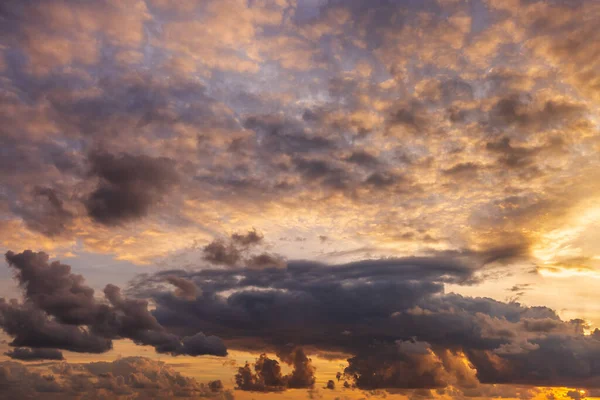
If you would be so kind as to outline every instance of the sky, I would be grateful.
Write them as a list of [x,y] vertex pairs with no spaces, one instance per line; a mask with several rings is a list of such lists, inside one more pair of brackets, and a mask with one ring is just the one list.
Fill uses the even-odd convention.
[[585,399],[600,398],[600,156],[600,0],[5,0],[0,3],[0,253],[0,399],[324,399]]

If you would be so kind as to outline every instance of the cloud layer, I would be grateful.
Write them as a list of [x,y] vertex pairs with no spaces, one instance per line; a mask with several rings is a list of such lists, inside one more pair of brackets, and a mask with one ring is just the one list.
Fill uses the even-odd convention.
[[[597,182],[598,123],[596,22],[600,15],[596,2],[470,0],[466,1],[305,2],[270,0],[185,1],[182,5],[160,0],[105,1],[90,4],[68,1],[3,2],[0,58],[2,125],[2,217],[3,246],[21,251],[41,243],[41,249],[66,253],[80,240],[86,250],[115,254],[138,263],[147,263],[189,248],[252,226],[279,236],[322,235],[335,239],[352,238],[341,250],[370,249],[380,254],[400,248],[405,256],[433,248],[464,251],[526,242],[538,255],[548,251],[547,234],[561,228],[600,194]],[[569,250],[570,238],[552,258],[533,258],[548,268],[568,269],[574,256],[588,269],[596,265],[592,249]],[[316,241],[309,243],[314,255],[326,248]]]
[[233,394],[229,391],[223,391],[221,382],[217,381],[201,384],[194,379],[183,376],[164,363],[141,357],[129,357],[110,362],[95,362],[83,364],[58,363],[51,366],[46,371],[42,368],[29,368],[20,363],[8,361],[0,363],[0,384],[3,389],[3,395],[8,398],[21,399],[37,397],[41,396],[48,399],[78,399],[82,397],[102,399],[165,399],[172,398],[233,400]]
[[[514,302],[506,303],[486,298],[467,297],[443,291],[447,283],[469,284],[475,282],[478,270],[457,260],[440,258],[415,258],[366,261],[343,265],[325,265],[303,262],[290,262],[286,268],[256,269],[237,269],[234,274],[225,270],[205,270],[194,272],[171,270],[138,280],[131,290],[139,295],[151,297],[157,305],[153,314],[161,324],[183,334],[207,329],[225,340],[231,348],[279,352],[291,345],[315,351],[337,352],[350,355],[344,375],[349,383],[363,389],[441,389],[451,386],[473,388],[482,383],[507,383],[542,386],[596,387],[600,385],[600,373],[595,362],[600,350],[600,336],[596,330],[592,335],[585,334],[586,324],[581,320],[562,321],[552,309],[544,307],[526,307]],[[262,358],[256,364],[256,376],[248,364],[239,374],[241,387],[266,387],[273,391],[286,386],[273,360]],[[179,276],[194,283],[203,293],[194,300],[183,299],[160,285],[166,275]],[[268,372],[263,372],[263,366],[269,366]]]

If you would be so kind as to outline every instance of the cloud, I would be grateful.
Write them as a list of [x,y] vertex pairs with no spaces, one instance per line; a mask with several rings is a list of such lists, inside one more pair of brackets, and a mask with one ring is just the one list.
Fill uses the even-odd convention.
[[191,299],[195,298],[198,293],[198,288],[194,284],[194,283],[188,280],[175,276],[167,276],[165,279],[166,281],[177,288],[176,295],[186,298]]
[[64,232],[72,222],[74,218],[74,213],[65,207],[65,203],[60,197],[56,189],[45,187],[35,187],[33,191],[33,198],[31,203],[26,205],[18,206],[15,212],[20,215],[30,229],[40,232],[47,236],[53,237]]
[[136,156],[128,154],[117,156],[110,154],[92,154],[90,158],[91,164],[91,174],[100,178],[100,184],[89,196],[84,202],[89,215],[97,222],[107,225],[114,225],[143,217],[148,213],[150,207],[158,203],[168,189],[177,182],[177,174],[172,160],[165,158],[154,158],[144,155]]
[[237,267],[264,268],[281,266],[285,266],[285,260],[282,256],[275,254],[270,254],[265,252],[257,254],[253,253],[253,248],[262,245],[265,237],[254,229],[245,234],[237,233],[233,233],[228,239],[216,239],[204,246],[202,250],[203,259],[215,265],[223,265],[229,267]]
[[207,336],[200,332],[192,336],[187,336],[182,339],[182,348],[177,350],[177,351],[174,355],[180,354],[196,356],[209,354],[219,356],[227,356],[227,351],[225,345],[217,336]]
[[231,235],[231,240],[235,243],[242,246],[248,246],[260,244],[264,240],[264,236],[258,232],[255,229],[250,231],[246,234],[235,233]]
[[278,361],[271,359],[262,353],[252,366],[247,363],[242,367],[239,367],[235,379],[238,389],[246,391],[265,392],[276,392],[288,389],[309,389],[314,387],[315,381],[315,368],[311,365],[311,360],[307,357],[302,349],[296,349],[291,351],[287,351],[279,355],[280,359],[288,364],[292,365],[293,369],[291,373],[287,375],[283,375]]
[[[511,383],[522,385],[596,387],[600,385],[600,371],[596,371],[593,360],[600,350],[600,343],[595,336],[585,335],[578,323],[561,320],[552,309],[544,307],[526,307],[516,303],[505,303],[486,298],[472,298],[444,292],[444,283],[468,284],[477,281],[478,268],[503,256],[506,250],[481,257],[480,266],[462,263],[457,256],[363,261],[344,265],[327,265],[304,262],[289,262],[286,268],[237,269],[235,279],[227,270],[165,271],[136,282],[134,292],[153,298],[156,306],[153,314],[162,325],[192,332],[207,329],[224,339],[229,347],[241,349],[269,348],[278,353],[289,344],[322,351],[336,351],[352,355],[345,375],[351,384],[364,389],[469,387],[480,384]],[[241,385],[277,391],[285,386],[272,363],[266,359],[258,365],[267,367],[268,375],[263,377],[249,366],[240,370]],[[203,292],[196,300],[189,301],[155,288],[152,281],[161,282],[163,274],[181,276],[194,282]],[[465,358],[472,367],[463,367]]]
[[89,397],[119,399],[139,398],[168,399],[174,398],[234,400],[231,391],[224,391],[219,381],[214,381],[207,384],[198,383],[195,379],[184,376],[165,363],[141,357],[126,357],[110,362],[95,362],[80,364],[59,363],[51,365],[46,371],[41,367],[33,367],[10,361],[0,363],[0,384],[3,388],[3,394],[12,398],[28,398],[38,396],[49,399],[79,399],[82,393]]
[[0,298],[0,327],[13,339],[9,344],[13,346],[24,346],[36,348],[52,348],[89,353],[104,353],[112,348],[111,340],[81,329],[76,325],[63,324],[48,318],[46,313],[31,304],[19,304],[14,301],[7,302],[4,298]]
[[24,348],[16,348],[9,351],[4,354],[13,359],[24,361],[54,360],[64,360],[63,354],[59,351],[54,349],[48,349],[38,348],[34,349]]
[[[595,355],[595,342],[553,315],[523,317],[533,308],[446,294],[446,283],[466,284],[493,276],[488,264],[507,265],[517,260],[541,264],[540,271],[561,268],[562,252],[579,252],[577,271],[592,272],[597,261],[589,239],[555,239],[586,202],[600,195],[596,105],[600,97],[598,3],[591,1],[486,1],[478,6],[455,0],[306,2],[217,0],[27,1],[5,0],[0,7],[0,53],[2,80],[0,99],[0,228],[3,247],[22,251],[33,246],[53,254],[97,252],[149,264],[192,247],[195,240],[218,238],[202,249],[203,263],[230,271],[160,274],[165,292],[151,294],[160,306],[151,313],[149,301],[127,296],[113,285],[97,293],[66,265],[12,253],[12,268],[26,297],[23,302],[0,301],[0,322],[18,346],[104,352],[115,339],[128,338],[167,354],[224,352],[212,333],[248,349],[258,342],[270,349],[294,342],[308,351],[340,350],[352,356],[362,386],[403,385],[398,379],[366,379],[369,370],[382,374],[365,349],[377,342],[390,349],[413,338],[430,345],[431,359],[394,351],[388,366],[400,376],[412,365],[422,367],[431,383],[452,385],[453,375],[442,360],[445,349],[476,362],[482,380],[545,382],[555,373],[557,382],[588,382],[571,368],[579,361],[569,355],[578,348]],[[290,256],[335,257],[342,264],[360,253],[375,257],[433,254],[433,258],[407,258],[358,264],[370,272],[356,272],[348,265],[287,264]],[[278,237],[308,237],[302,248],[272,249],[259,232],[271,232]],[[547,360],[553,342],[565,349],[568,368]],[[331,251],[321,255],[310,240],[320,235]],[[231,235],[239,226],[256,226],[256,230]],[[581,369],[595,372],[584,356]],[[475,268],[464,263],[472,258],[480,262]],[[457,269],[435,267],[457,263]]]
[[[293,220],[308,210],[317,215],[305,222],[315,229],[316,221],[336,213],[342,221],[329,236],[349,237],[360,231],[366,247],[381,248],[397,243],[397,227],[409,224],[413,230],[433,230],[428,221],[439,221],[436,247],[475,247],[486,237],[541,231],[538,218],[521,219],[517,227],[494,219],[486,226],[469,224],[483,204],[499,198],[507,184],[521,196],[550,198],[568,185],[578,190],[588,184],[578,171],[598,169],[583,148],[595,148],[595,125],[590,101],[594,79],[593,45],[580,39],[593,30],[589,22],[598,10],[590,6],[565,7],[561,2],[519,2],[513,10],[489,6],[490,19],[483,19],[463,2],[445,1],[363,3],[354,1],[287,6],[279,2],[189,2],[169,8],[164,1],[131,1],[118,6],[109,1],[93,6],[69,2],[7,2],[2,11],[7,15],[1,34],[7,39],[3,53],[6,88],[1,99],[2,145],[7,149],[0,162],[6,196],[2,211],[3,231],[23,223],[4,247],[22,250],[31,246],[16,244],[20,235],[44,249],[65,254],[78,236],[86,250],[120,253],[120,257],[147,263],[189,246],[198,232],[219,236],[236,229],[233,221],[249,220],[262,232],[283,214]],[[552,203],[547,226],[573,204]],[[432,243],[415,239],[406,254],[424,250]],[[113,241],[116,233],[138,238],[143,232],[154,239]],[[568,62],[566,55],[574,55],[589,65]],[[124,178],[118,181],[108,176],[116,171]],[[239,22],[235,30],[230,29],[232,18]],[[213,215],[218,202],[221,219]],[[461,213],[454,205],[462,197]],[[33,39],[44,36],[48,45]],[[197,37],[214,38],[209,44]],[[460,231],[452,226],[469,226]]]
[[148,310],[148,301],[140,299],[123,297],[119,287],[108,283],[104,289],[104,296],[108,303],[98,301],[94,296],[94,290],[87,286],[83,277],[72,273],[70,266],[56,261],[49,264],[49,256],[43,252],[37,253],[28,250],[18,254],[10,251],[6,253],[6,261],[16,272],[15,277],[24,290],[25,302],[19,303],[15,300],[7,301],[0,298],[0,326],[9,335],[13,337],[12,346],[25,346],[35,348],[65,349],[77,352],[100,353],[110,350],[114,339],[128,338],[138,344],[153,346],[157,352],[178,355],[186,354],[195,356],[209,354],[224,357],[227,353],[226,347],[220,339],[214,336],[207,336],[200,332],[181,337],[167,331]]
[[430,349],[430,345],[425,342],[405,342],[399,341],[392,345],[373,346],[367,353],[355,356],[348,360],[349,365],[344,371],[345,375],[354,378],[355,386],[367,390],[386,388],[419,389],[426,388],[442,388],[450,385],[449,371],[437,355]]

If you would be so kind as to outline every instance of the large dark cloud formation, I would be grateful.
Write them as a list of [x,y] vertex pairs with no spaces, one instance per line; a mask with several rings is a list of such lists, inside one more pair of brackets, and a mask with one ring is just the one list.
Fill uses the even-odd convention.
[[[471,389],[482,383],[511,383],[546,386],[600,386],[600,371],[595,360],[600,356],[600,334],[585,335],[582,320],[562,321],[553,310],[543,307],[525,307],[517,303],[505,303],[486,298],[473,298],[444,292],[445,283],[467,284],[476,281],[476,269],[448,256],[443,257],[396,259],[360,262],[342,265],[326,265],[303,262],[290,262],[286,268],[257,270],[241,269],[234,274],[221,270],[204,270],[196,272],[166,271],[137,282],[131,289],[140,295],[152,297],[157,306],[153,314],[161,324],[181,334],[208,329],[225,340],[230,347],[250,350],[277,351],[291,345],[317,350],[336,351],[351,355],[345,375],[349,383],[363,389],[395,388],[399,389],[432,388],[442,389],[451,385]],[[183,277],[194,282],[203,293],[194,300],[189,301],[159,288],[164,275]],[[272,374],[262,376],[258,369],[254,374],[248,365],[239,375],[243,387],[285,387],[279,380],[273,378],[277,384],[269,385],[263,382]],[[473,365],[474,370],[465,367],[464,356]],[[259,365],[270,365],[265,358]]]
[[222,341],[214,336],[207,336],[200,332],[181,337],[170,332],[161,325],[149,311],[147,301],[124,297],[118,287],[110,284],[105,287],[104,294],[106,301],[102,302],[95,298],[93,289],[87,286],[82,276],[72,273],[70,267],[57,261],[49,263],[48,254],[29,251],[17,254],[9,251],[6,255],[7,263],[14,269],[16,278],[24,293],[25,300],[22,304],[14,300],[0,299],[0,327],[13,338],[11,345],[35,348],[48,348],[61,349],[79,352],[100,353],[110,350],[114,339],[127,338],[138,344],[153,346],[157,352],[175,355],[186,354],[195,356],[208,354],[220,356],[226,355],[227,351]]

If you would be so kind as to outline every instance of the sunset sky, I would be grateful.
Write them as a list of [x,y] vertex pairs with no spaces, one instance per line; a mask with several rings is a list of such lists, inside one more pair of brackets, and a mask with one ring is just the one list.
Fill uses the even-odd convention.
[[324,399],[583,399],[600,398],[600,0],[1,0],[0,5],[0,253],[0,399]]

